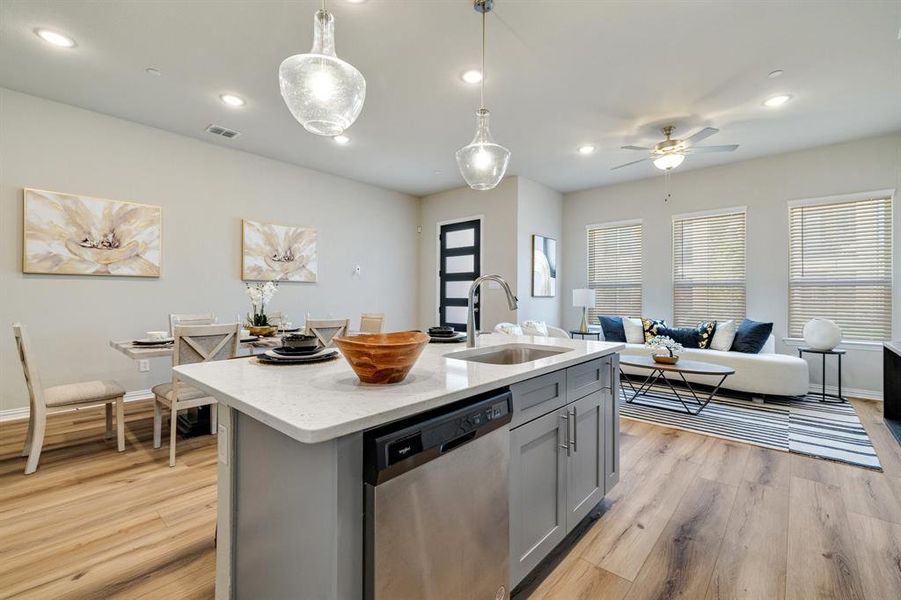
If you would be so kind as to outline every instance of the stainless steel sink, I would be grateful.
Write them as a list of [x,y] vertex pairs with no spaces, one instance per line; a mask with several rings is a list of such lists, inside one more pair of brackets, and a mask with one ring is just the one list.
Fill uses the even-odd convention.
[[475,362],[502,365],[514,365],[533,361],[571,351],[572,348],[515,343],[510,344],[491,346],[456,352],[445,355],[446,358]]

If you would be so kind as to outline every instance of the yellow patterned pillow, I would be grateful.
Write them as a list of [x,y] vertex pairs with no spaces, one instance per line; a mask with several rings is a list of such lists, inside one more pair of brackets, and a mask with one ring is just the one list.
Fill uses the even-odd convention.
[[645,343],[647,343],[657,335],[657,329],[666,326],[665,320],[659,320],[642,318],[642,323]]
[[703,321],[698,323],[697,328],[699,335],[699,343],[698,348],[703,349],[709,348],[716,326],[717,321]]

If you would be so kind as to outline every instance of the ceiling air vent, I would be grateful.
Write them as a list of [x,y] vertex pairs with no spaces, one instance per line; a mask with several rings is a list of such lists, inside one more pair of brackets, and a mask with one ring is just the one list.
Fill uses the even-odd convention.
[[206,129],[206,132],[229,139],[235,138],[241,135],[240,132],[220,126],[214,124],[210,124]]

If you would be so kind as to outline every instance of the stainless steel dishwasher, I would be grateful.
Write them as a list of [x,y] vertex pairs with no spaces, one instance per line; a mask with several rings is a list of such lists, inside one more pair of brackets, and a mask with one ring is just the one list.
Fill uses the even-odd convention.
[[511,393],[505,388],[367,432],[364,437],[365,523],[365,597],[369,600],[503,600],[509,597],[509,544],[508,493],[509,423],[511,419]]

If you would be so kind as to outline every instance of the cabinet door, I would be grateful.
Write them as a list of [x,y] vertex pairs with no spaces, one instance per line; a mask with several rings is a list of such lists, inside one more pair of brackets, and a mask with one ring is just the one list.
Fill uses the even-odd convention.
[[605,441],[604,416],[601,404],[607,390],[602,390],[591,394],[567,406],[568,415],[567,424],[571,429],[569,437],[571,449],[568,461],[567,488],[567,532],[571,531],[591,510],[604,496],[605,462]]
[[619,415],[620,387],[619,354],[612,356],[609,366],[610,370],[610,390],[604,390],[606,397],[602,399],[604,411],[604,428],[606,432],[605,461],[605,476],[604,495],[608,494],[619,481],[620,473],[620,422]]
[[510,484],[510,565],[511,587],[516,585],[526,575],[565,537],[566,529],[565,495],[567,452],[563,447],[566,443],[566,409],[561,409],[545,415],[511,431]]

